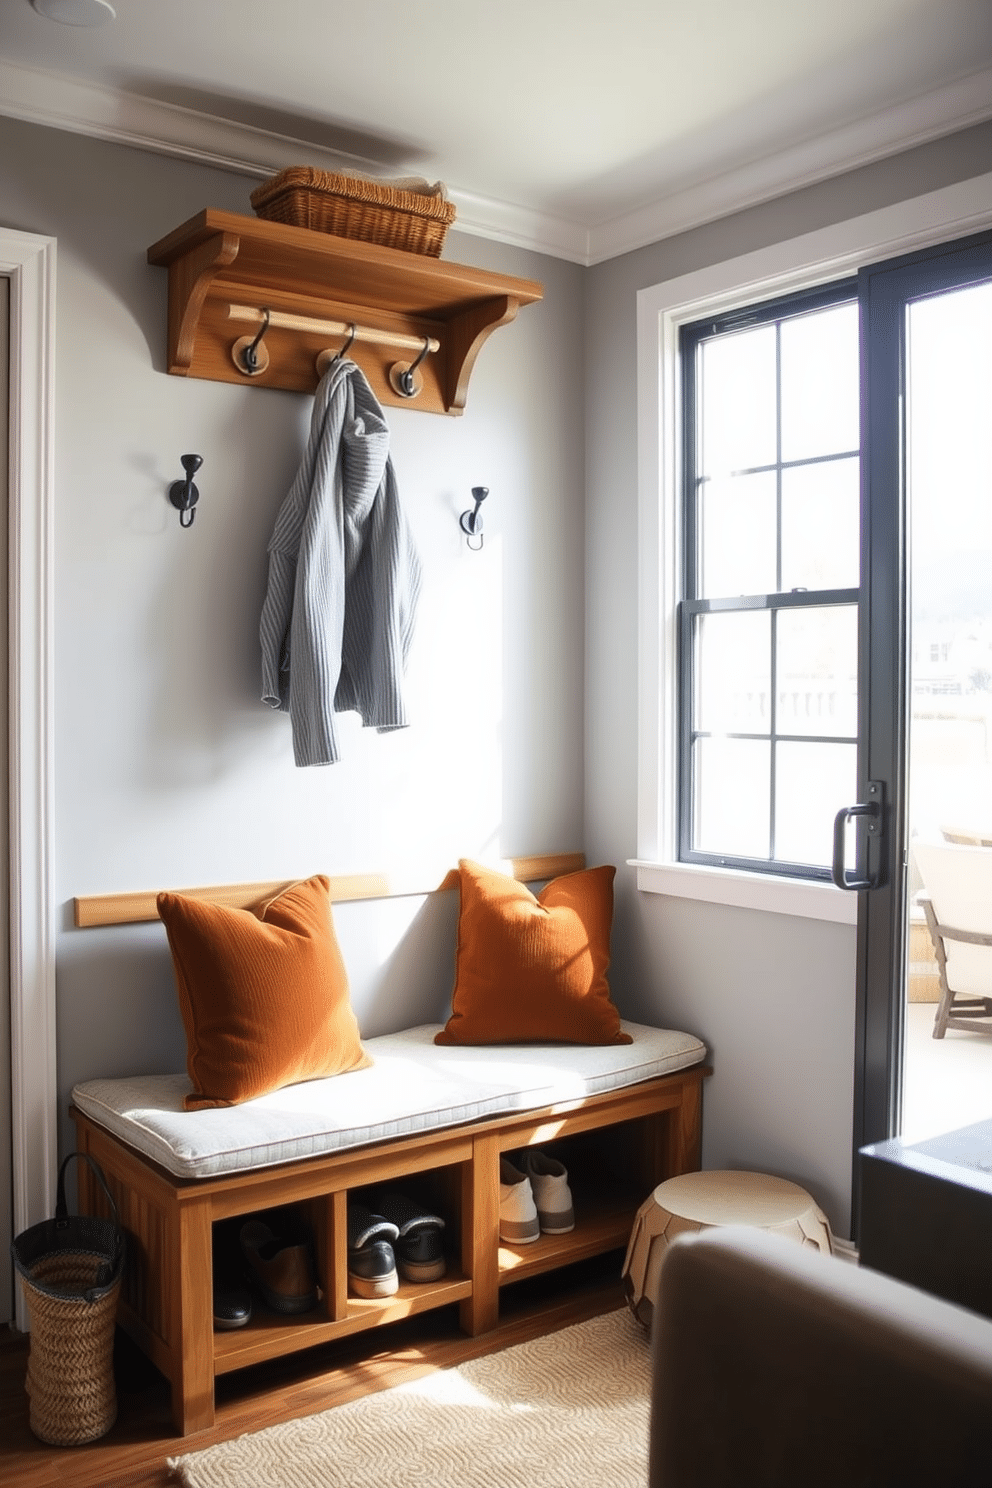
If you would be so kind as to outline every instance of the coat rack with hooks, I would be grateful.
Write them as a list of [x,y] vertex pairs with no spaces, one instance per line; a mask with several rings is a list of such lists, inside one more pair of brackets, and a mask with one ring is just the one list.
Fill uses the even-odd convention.
[[[207,209],[149,248],[148,262],[169,269],[168,371],[173,374],[312,393],[327,360],[349,345],[347,353],[363,369],[380,403],[456,415],[464,410],[469,378],[480,349],[494,329],[514,319],[520,306],[542,299],[543,289],[539,283],[270,221]],[[244,351],[254,344],[257,360],[255,371]],[[240,325],[253,328],[246,337]]]
[[425,357],[440,350],[440,340],[430,336],[418,337],[342,321],[324,320],[232,304],[227,309],[231,321],[261,325],[256,334],[239,337],[232,345],[231,357],[238,370],[250,376],[259,376],[269,366],[269,356],[264,344],[265,332],[270,328],[310,332],[316,335],[343,338],[343,344],[336,348],[326,348],[318,353],[315,363],[317,374],[321,376],[331,361],[342,355],[352,355],[355,343],[369,343],[376,346],[409,350],[415,358],[410,362],[396,362],[389,369],[389,382],[395,392],[405,398],[415,398],[422,389],[423,381],[417,370]]

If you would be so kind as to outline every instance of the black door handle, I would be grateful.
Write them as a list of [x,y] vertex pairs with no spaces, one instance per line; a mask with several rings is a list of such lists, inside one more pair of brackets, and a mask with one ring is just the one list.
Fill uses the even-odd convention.
[[845,865],[845,829],[849,818],[867,817],[867,833],[869,837],[878,837],[882,834],[883,821],[884,787],[882,781],[869,781],[867,789],[869,799],[841,809],[835,816],[834,825],[832,871],[833,881],[838,888],[849,891],[869,890],[879,887],[881,880],[881,868],[875,874],[864,878],[849,878]]

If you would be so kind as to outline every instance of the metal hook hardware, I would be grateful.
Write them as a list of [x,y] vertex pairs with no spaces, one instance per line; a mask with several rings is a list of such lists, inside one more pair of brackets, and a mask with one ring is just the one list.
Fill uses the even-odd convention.
[[[468,548],[473,551],[479,551],[483,546],[483,522],[480,512],[480,506],[489,494],[489,489],[479,486],[471,488],[475,505],[472,511],[467,510],[461,514],[459,521],[460,527],[466,535]],[[477,545],[472,542],[473,536],[478,538]]]
[[347,339],[333,358],[334,363],[344,359],[356,339],[357,331],[356,323],[352,322],[350,327],[350,331]]
[[180,459],[186,474],[186,478],[175,481],[169,487],[169,497],[172,504],[179,510],[181,527],[187,528],[192,525],[195,514],[194,508],[199,498],[199,491],[193,480],[193,476],[203,463],[202,455],[197,454],[184,454]]
[[390,380],[396,391],[406,398],[414,398],[420,390],[415,375],[418,369],[431,350],[431,339],[425,335],[423,347],[413,362],[407,368],[393,367]]
[[243,368],[249,375],[256,375],[265,370],[268,360],[267,355],[264,361],[259,357],[258,350],[269,324],[270,312],[268,308],[263,308],[263,324],[254,338],[249,344],[243,346],[241,353]]
[[358,328],[356,323],[352,322],[345,341],[337,352],[333,352],[328,348],[321,350],[317,355],[315,364],[318,377],[322,377],[331,367],[345,359],[357,336]]

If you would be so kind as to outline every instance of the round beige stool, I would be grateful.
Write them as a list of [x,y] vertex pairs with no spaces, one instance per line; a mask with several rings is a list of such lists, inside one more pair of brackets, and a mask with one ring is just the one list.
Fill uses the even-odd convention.
[[770,1231],[828,1253],[833,1250],[829,1221],[808,1192],[791,1182],[759,1173],[743,1171],[700,1171],[677,1176],[660,1184],[637,1212],[622,1271],[623,1289],[635,1317],[650,1327],[658,1295],[659,1275],[669,1246],[678,1235],[729,1224],[741,1224]]

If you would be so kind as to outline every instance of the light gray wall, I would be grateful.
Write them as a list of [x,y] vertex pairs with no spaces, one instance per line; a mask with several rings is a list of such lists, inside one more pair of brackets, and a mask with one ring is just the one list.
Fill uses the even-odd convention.
[[[992,131],[981,129],[588,270],[453,232],[445,257],[543,280],[546,296],[482,349],[462,419],[389,411],[399,484],[425,563],[424,601],[411,666],[412,729],[383,739],[345,726],[343,763],[322,771],[293,768],[287,722],[258,703],[257,620],[265,585],[265,545],[306,436],[307,398],[165,376],[165,274],[146,265],[145,248],[205,205],[247,212],[251,183],[238,176],[0,118],[0,217],[8,227],[57,236],[56,789],[59,1080],[63,1112],[77,1078],[182,1067],[185,1050],[161,927],[74,931],[70,903],[76,894],[403,867],[416,848],[444,862],[494,848],[504,855],[578,847],[619,867],[613,986],[625,1013],[689,1028],[707,1038],[717,1067],[706,1096],[703,1151],[708,1165],[760,1166],[809,1184],[842,1234],[847,1226],[853,1033],[853,933],[838,927],[637,895],[624,861],[636,851],[636,606],[635,301],[637,288],[989,168]],[[335,914],[360,1019],[367,1035],[443,1015],[450,990],[455,905],[450,897],[340,906]],[[195,528],[183,533],[164,493],[189,449],[204,455]],[[490,485],[484,553],[469,554],[456,524],[473,484]]]
[[[8,227],[57,237],[56,498],[56,875],[61,920],[57,951],[59,1081],[63,1147],[72,1141],[64,1114],[73,1082],[85,1077],[183,1068],[185,1049],[163,929],[157,925],[83,931],[71,927],[71,901],[75,895],[361,871],[396,872],[421,859],[441,872],[460,857],[582,848],[583,529],[581,268],[453,233],[444,256],[540,280],[546,297],[492,336],[478,358],[462,418],[388,410],[399,489],[421,553],[425,581],[408,682],[412,727],[381,737],[344,719],[342,763],[301,771],[293,766],[288,721],[259,702],[258,622],[266,578],[266,543],[303,448],[311,399],[165,375],[166,274],[146,264],[146,248],[206,205],[251,213],[247,178],[0,118],[0,214]],[[361,1026],[368,1035],[445,1016],[453,972],[455,895],[338,906],[335,915]],[[165,494],[187,450],[203,454],[199,506],[193,528],[183,532]],[[483,552],[470,553],[457,523],[475,484],[489,485]]]
[[[815,1194],[841,1236],[849,1230],[855,1013],[855,933],[853,928],[639,893],[631,869],[619,868],[612,984],[625,1008],[649,1021],[690,1029],[708,1042],[715,1070],[704,1095],[704,1166],[760,1169],[800,1182]],[[587,405],[586,614],[586,851],[590,860],[623,863],[637,853],[637,550],[636,291],[684,274],[988,171],[992,162],[992,127],[985,125],[664,241],[591,269],[586,278]]]

